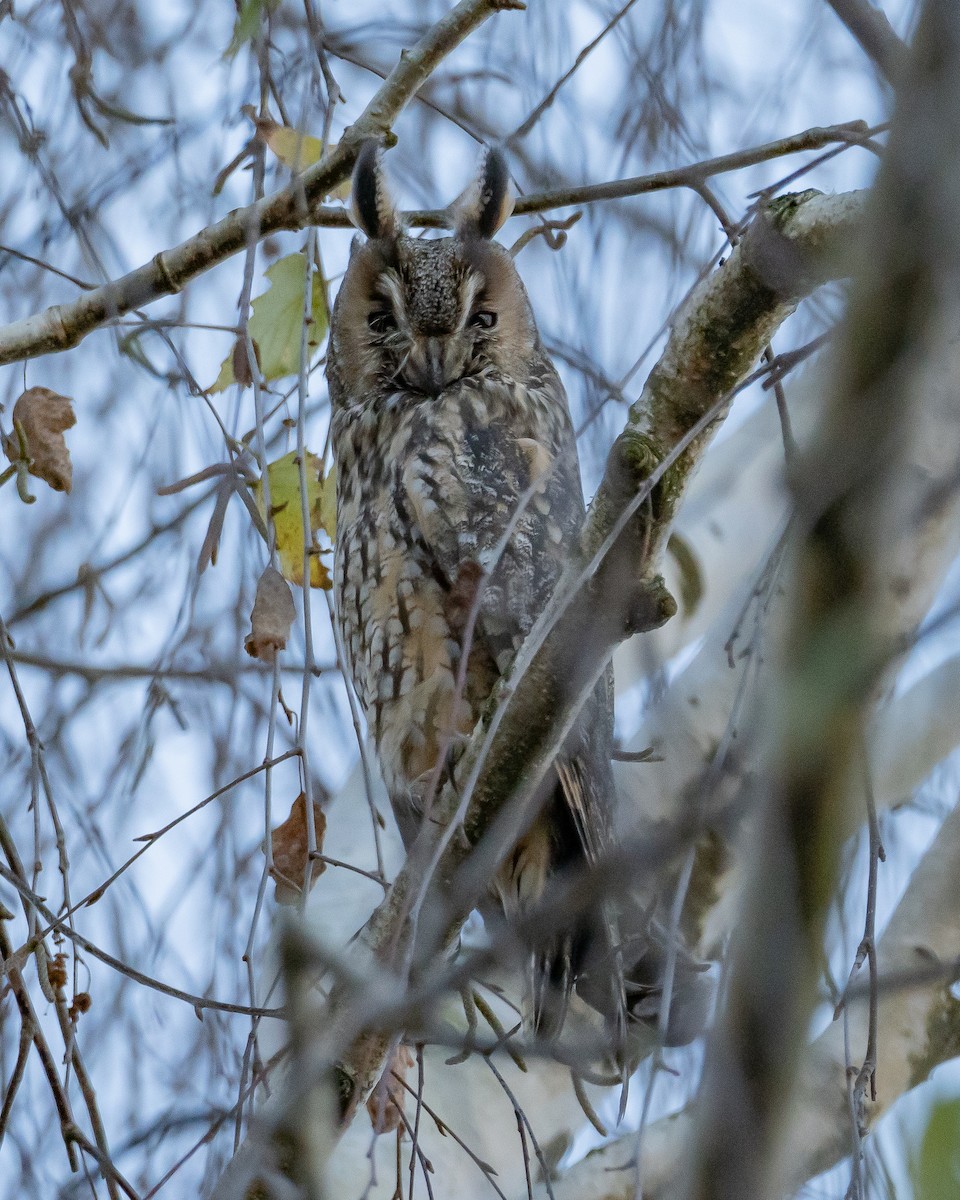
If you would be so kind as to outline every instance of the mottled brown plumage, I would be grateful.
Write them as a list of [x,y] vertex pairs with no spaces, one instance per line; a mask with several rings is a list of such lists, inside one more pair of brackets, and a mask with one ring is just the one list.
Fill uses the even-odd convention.
[[[333,312],[327,370],[333,407],[333,442],[339,482],[334,593],[343,648],[378,751],[381,767],[403,838],[408,845],[419,830],[424,789],[442,754],[449,770],[500,674],[506,671],[553,591],[584,515],[575,441],[563,387],[542,346],[527,296],[509,252],[489,239],[510,212],[501,157],[489,154],[477,183],[453,208],[457,231],[453,237],[415,239],[404,235],[386,192],[375,146],[367,144],[355,171],[353,209],[368,241],[355,245]],[[541,812],[503,864],[494,885],[507,912],[540,897],[547,879],[563,867],[597,857],[609,839],[611,699],[604,679],[571,737],[551,779]],[[583,921],[534,951],[534,1018],[541,1030],[554,1031],[587,952],[590,924]],[[467,652],[464,694],[457,696],[456,677]],[[469,639],[471,611],[479,590],[478,620]]]

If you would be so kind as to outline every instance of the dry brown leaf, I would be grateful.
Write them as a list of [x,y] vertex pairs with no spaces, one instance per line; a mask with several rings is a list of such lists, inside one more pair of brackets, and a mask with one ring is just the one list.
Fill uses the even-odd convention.
[[[19,424],[23,432],[30,461],[28,468],[30,474],[47,482],[54,490],[70,493],[72,484],[72,465],[63,433],[77,423],[71,399],[44,387],[32,387],[23,392],[15,403],[12,416],[15,427]],[[15,434],[5,440],[4,450],[12,463],[20,457],[20,447]]]
[[72,1021],[78,1020],[80,1015],[84,1014],[89,1011],[92,1005],[92,999],[89,993],[85,992],[79,992],[75,994],[73,1001],[68,1010],[68,1015]]
[[54,990],[59,990],[66,987],[68,976],[66,955],[61,952],[56,954],[48,964],[48,979],[51,986]]
[[266,566],[258,582],[255,601],[251,615],[251,630],[244,643],[247,654],[269,664],[274,662],[278,651],[284,649],[296,612],[290,588],[283,576],[274,567]]
[[403,1118],[405,1098],[405,1089],[400,1081],[405,1078],[407,1070],[413,1066],[415,1060],[409,1049],[403,1046],[397,1046],[387,1063],[380,1080],[365,1104],[374,1130],[377,1135],[393,1132],[404,1123]]
[[[273,865],[270,872],[276,886],[276,899],[279,904],[294,905],[299,902],[309,854],[309,842],[306,815],[306,796],[302,791],[292,805],[288,818],[271,833]],[[326,818],[320,806],[314,801],[314,822],[317,850],[321,850],[326,828]],[[312,864],[310,887],[325,869],[325,863],[315,859]]]
[[[232,354],[232,365],[234,378],[237,383],[243,387],[248,387],[252,385],[253,381],[246,339],[238,336],[235,343]],[[260,351],[256,340],[251,339],[256,363],[258,368],[260,367]]]

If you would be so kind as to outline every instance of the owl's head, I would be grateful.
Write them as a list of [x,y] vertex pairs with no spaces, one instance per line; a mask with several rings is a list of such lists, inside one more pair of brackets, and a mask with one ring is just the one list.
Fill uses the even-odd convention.
[[491,239],[513,210],[505,162],[497,150],[486,151],[476,180],[449,209],[455,234],[437,239],[407,237],[387,189],[379,145],[368,141],[360,153],[353,175],[352,215],[367,240],[356,239],[334,309],[328,367],[335,402],[339,393],[357,399],[400,389],[433,397],[464,377],[483,375],[523,379],[540,341],[528,299],[509,252]]

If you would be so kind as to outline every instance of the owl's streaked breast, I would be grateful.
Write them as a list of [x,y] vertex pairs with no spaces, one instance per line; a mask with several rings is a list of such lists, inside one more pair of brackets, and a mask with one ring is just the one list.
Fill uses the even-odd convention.
[[[391,794],[432,770],[444,745],[470,732],[498,673],[491,648],[475,637],[463,697],[455,698],[464,612],[472,597],[458,593],[458,581],[443,574],[419,523],[421,516],[448,529],[464,567],[473,566],[482,575],[483,523],[477,519],[483,497],[491,514],[509,504],[497,521],[502,526],[533,475],[531,445],[547,464],[567,417],[550,411],[549,403],[520,405],[514,388],[467,379],[435,398],[400,391],[338,409],[333,419],[334,452],[338,467],[338,532],[335,565],[335,598],[345,655],[372,732]],[[496,478],[484,479],[484,464],[501,462],[507,450],[524,471],[505,495]],[[564,531],[555,526],[553,541],[558,572]],[[548,589],[557,572],[545,571],[541,584]],[[522,526],[515,537],[530,538]],[[538,511],[537,524],[550,525]]]

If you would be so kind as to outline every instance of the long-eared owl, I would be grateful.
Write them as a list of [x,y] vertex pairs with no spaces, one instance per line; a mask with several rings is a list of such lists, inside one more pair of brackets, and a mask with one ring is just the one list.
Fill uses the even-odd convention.
[[[378,146],[367,142],[354,169],[353,215],[367,240],[356,239],[333,312],[327,370],[333,409],[333,442],[337,471],[336,607],[343,649],[378,752],[380,765],[403,838],[408,846],[419,830],[425,787],[443,754],[449,770],[498,678],[505,672],[550,597],[581,527],[584,511],[574,435],[563,386],[544,350],[523,284],[508,251],[490,239],[511,211],[506,168],[500,153],[487,151],[476,183],[450,209],[454,236],[415,239],[405,233],[385,187]],[[493,885],[507,913],[539,899],[550,876],[567,866],[594,859],[609,840],[611,701],[604,678],[588,704],[551,775],[540,811],[500,868]],[[533,1018],[541,1032],[554,1032],[588,953],[590,924],[582,920],[533,951]]]

